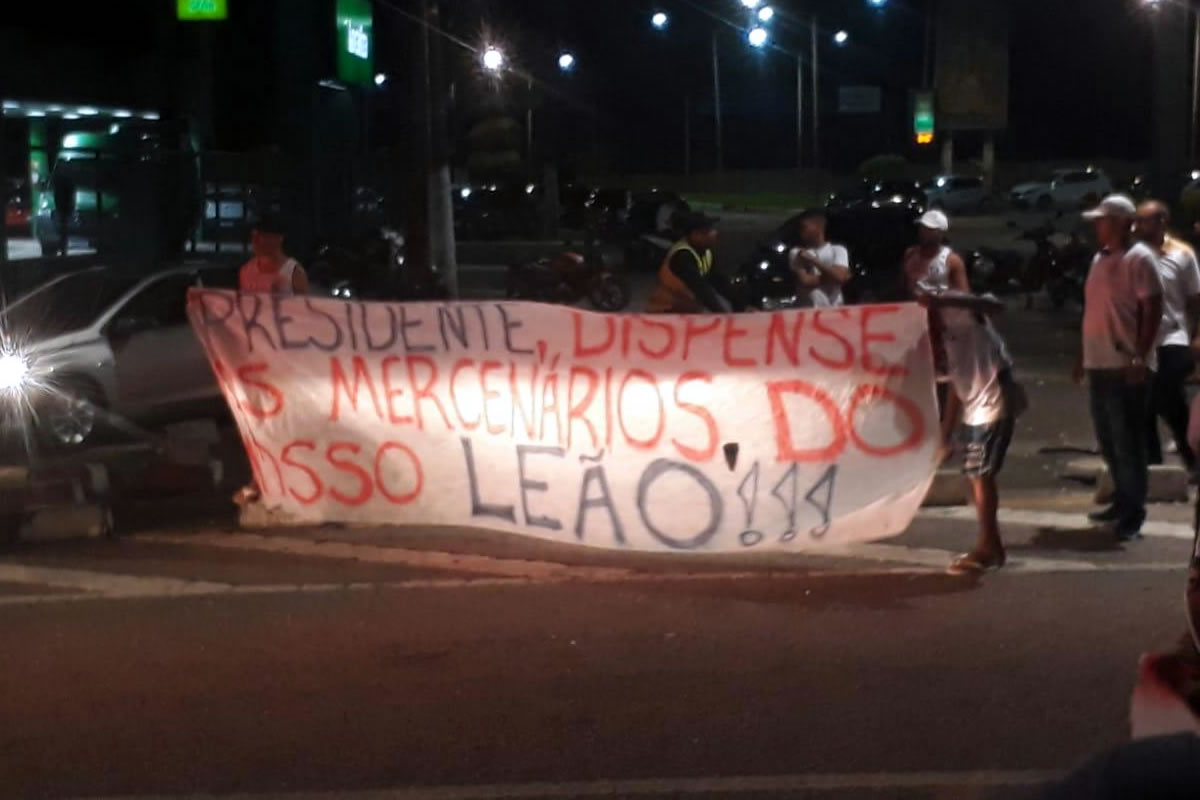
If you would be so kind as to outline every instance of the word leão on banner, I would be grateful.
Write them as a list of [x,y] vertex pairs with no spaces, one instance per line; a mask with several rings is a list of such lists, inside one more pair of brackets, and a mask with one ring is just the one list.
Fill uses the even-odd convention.
[[932,479],[938,434],[934,378],[924,311],[914,304],[741,315],[652,316],[599,314],[530,302],[386,304],[192,290],[188,311],[239,427],[265,502],[302,521],[481,526],[587,546],[640,550],[723,552],[773,548],[799,550],[893,535],[909,525]]

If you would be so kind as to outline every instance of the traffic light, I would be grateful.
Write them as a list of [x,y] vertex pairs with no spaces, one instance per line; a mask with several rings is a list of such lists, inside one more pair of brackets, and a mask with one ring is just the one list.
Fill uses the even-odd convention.
[[934,101],[933,92],[924,91],[915,93],[914,101],[913,130],[916,144],[924,146],[932,144],[934,140],[935,124]]

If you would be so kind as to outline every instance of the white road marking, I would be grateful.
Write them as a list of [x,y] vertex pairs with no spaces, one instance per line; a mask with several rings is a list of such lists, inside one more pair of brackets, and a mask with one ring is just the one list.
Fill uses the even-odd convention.
[[[223,796],[221,800],[398,800],[530,800],[536,798],[596,797],[609,798],[678,796],[723,793],[751,793],[770,794],[782,792],[910,789],[985,790],[1008,788],[1037,788],[1061,777],[1062,772],[1041,770],[982,770],[781,775],[581,781],[385,789],[356,792],[337,791],[333,792],[240,794]],[[187,795],[114,798],[108,800],[182,800]]]
[[37,585],[99,593],[107,596],[130,597],[154,596],[161,597],[188,594],[207,594],[228,589],[226,584],[154,576],[144,577],[71,569],[53,568],[12,564],[0,564],[0,582]]
[[[1084,513],[1077,513],[1050,511],[1037,511],[1001,508],[998,515],[1001,523],[1012,525],[1053,528],[1065,530],[1090,530],[1096,528],[1096,524],[1089,521]],[[1177,539],[1192,541],[1194,534],[1191,525],[1186,523],[1176,523],[1151,520],[1143,525],[1142,531],[1145,536]],[[919,514],[919,518],[932,519],[946,519],[964,521],[972,521],[976,519],[974,508],[969,506],[923,509]]]

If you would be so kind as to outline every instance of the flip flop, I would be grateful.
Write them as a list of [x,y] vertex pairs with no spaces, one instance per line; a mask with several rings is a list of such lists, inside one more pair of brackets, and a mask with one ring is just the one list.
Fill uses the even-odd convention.
[[978,556],[970,553],[965,553],[958,556],[948,565],[946,572],[951,575],[980,575],[1000,569],[1005,564],[1005,559],[995,562],[986,563],[980,560]]

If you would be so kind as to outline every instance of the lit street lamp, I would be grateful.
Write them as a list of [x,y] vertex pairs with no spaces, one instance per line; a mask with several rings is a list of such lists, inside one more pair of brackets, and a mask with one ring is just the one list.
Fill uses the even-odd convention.
[[834,35],[834,42],[839,46],[844,46],[848,42],[849,34],[844,30],[838,30]]
[[387,76],[383,73],[377,73],[374,77],[374,84],[379,87],[381,87],[385,84],[387,80]]
[[752,47],[761,48],[765,46],[768,40],[768,34],[765,28],[757,26],[749,30],[747,37],[748,42]]
[[575,67],[576,60],[573,54],[569,52],[564,52],[559,55],[558,62],[559,69],[564,72],[569,72]]
[[741,0],[741,4],[745,7],[752,10],[756,8],[760,5],[761,0]]
[[769,6],[764,6],[758,10],[757,15],[759,21],[763,23],[768,23],[775,16],[775,11],[773,7]]
[[869,4],[870,5],[875,8],[881,8],[887,4],[887,0],[868,0]]
[[488,46],[485,50],[482,56],[482,63],[485,69],[493,73],[498,72],[503,68],[505,62],[505,58],[502,52],[497,48],[493,46]]
[[669,23],[669,18],[667,14],[661,11],[657,11],[651,17],[651,25],[658,30],[664,30]]

